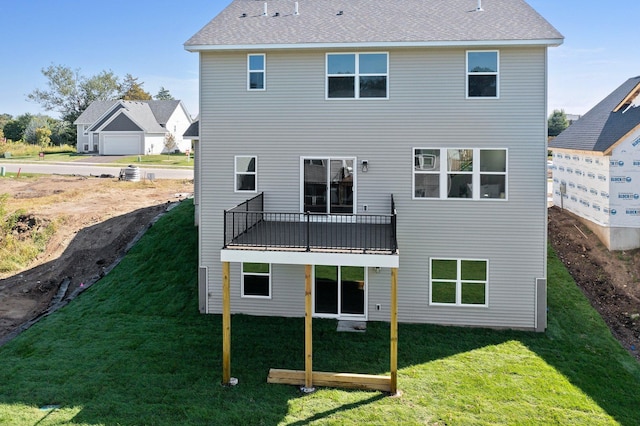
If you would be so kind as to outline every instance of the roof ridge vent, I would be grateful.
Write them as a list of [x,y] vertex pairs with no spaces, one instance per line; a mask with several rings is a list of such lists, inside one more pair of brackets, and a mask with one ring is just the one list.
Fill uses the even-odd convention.
[[478,0],[477,2],[477,6],[476,11],[484,11],[484,9],[482,7],[482,0]]

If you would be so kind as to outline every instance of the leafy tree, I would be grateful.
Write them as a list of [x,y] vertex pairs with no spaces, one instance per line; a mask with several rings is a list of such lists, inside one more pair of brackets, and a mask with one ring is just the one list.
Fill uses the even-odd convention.
[[169,90],[165,89],[162,85],[158,93],[153,97],[157,100],[174,100],[174,97],[170,94]]
[[31,144],[39,144],[38,139],[37,130],[40,129],[45,129],[45,128],[49,130],[49,137],[51,134],[50,123],[47,116],[43,115],[36,115],[31,118],[24,131],[23,140]]
[[43,148],[45,148],[49,145],[51,141],[50,137],[52,133],[50,129],[47,127],[40,127],[36,129],[35,130],[36,143],[39,145]]
[[148,92],[144,91],[142,87],[145,84],[142,82],[138,83],[138,78],[134,77],[130,74],[126,74],[123,82],[120,88],[121,94],[121,99],[126,100],[151,100],[152,98]]
[[12,115],[4,113],[5,114],[0,114],[0,130],[2,130],[7,123],[13,119]]
[[554,137],[558,135],[568,127],[569,123],[565,114],[564,110],[554,110],[550,116],[548,120],[548,136],[552,136]]
[[49,123],[49,127],[52,132],[51,137],[51,143],[57,145],[61,145],[65,144],[74,145],[76,144],[76,131],[75,126],[70,126],[69,123],[49,117],[47,117]]
[[23,140],[26,127],[27,127],[33,116],[28,113],[21,115],[16,117],[15,119],[11,120],[4,125],[3,130],[4,136],[8,139],[14,141],[18,141]]
[[60,65],[51,65],[41,71],[48,80],[46,90],[38,89],[29,94],[27,98],[40,104],[48,111],[57,111],[61,116],[62,120],[68,122],[70,126],[78,117],[93,101],[115,99],[120,86],[118,78],[110,71],[103,71],[96,75],[89,77],[82,76],[79,69],[74,70],[68,67]]

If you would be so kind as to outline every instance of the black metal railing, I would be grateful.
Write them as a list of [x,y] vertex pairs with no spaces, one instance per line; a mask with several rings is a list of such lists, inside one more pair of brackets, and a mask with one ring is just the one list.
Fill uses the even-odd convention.
[[224,247],[269,250],[322,251],[395,254],[397,250],[395,204],[391,196],[391,214],[385,215],[363,214],[340,214],[269,212],[263,211],[264,199],[262,193],[257,196],[240,204],[233,208],[224,212]]

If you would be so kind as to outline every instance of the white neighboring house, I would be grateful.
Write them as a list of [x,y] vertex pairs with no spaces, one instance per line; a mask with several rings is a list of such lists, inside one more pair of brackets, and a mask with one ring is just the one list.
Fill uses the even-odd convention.
[[191,139],[186,139],[182,136],[193,121],[182,102],[178,100],[160,100],[138,101],[111,100],[113,101],[95,101],[82,113],[74,123],[77,127],[77,153],[95,153],[101,155],[127,155],[158,154],[166,152],[165,139],[170,133],[175,139],[175,150],[183,152],[191,148]]
[[548,144],[553,153],[553,203],[575,214],[602,240],[609,250],[628,250],[640,247],[640,76],[629,79]]

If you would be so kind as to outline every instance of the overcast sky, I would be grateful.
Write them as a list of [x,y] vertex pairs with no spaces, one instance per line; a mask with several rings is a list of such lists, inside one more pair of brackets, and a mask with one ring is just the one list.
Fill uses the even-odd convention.
[[[129,73],[144,83],[143,88],[154,96],[163,85],[177,99],[182,99],[191,115],[198,114],[198,56],[184,50],[183,43],[215,16],[230,0],[185,0],[180,2],[163,0],[111,0],[107,2],[88,0],[0,0],[0,39],[3,45],[0,69],[0,113],[8,113],[14,116],[26,113],[46,113],[57,118],[57,112],[44,112],[38,104],[26,101],[26,95],[37,88],[46,89],[46,79],[40,71],[51,64],[80,69],[81,75],[92,76],[104,70],[111,70],[120,78]],[[562,109],[571,114],[583,114],[630,77],[640,75],[640,48],[638,41],[636,20],[640,13],[640,0],[617,0],[605,3],[588,0],[527,0],[530,4],[566,37],[563,46],[549,49],[549,110]]]

